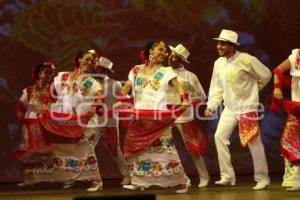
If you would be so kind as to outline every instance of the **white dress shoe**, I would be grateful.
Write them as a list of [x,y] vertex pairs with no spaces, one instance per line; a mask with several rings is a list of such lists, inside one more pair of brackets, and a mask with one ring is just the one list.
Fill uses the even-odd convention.
[[291,187],[286,189],[286,191],[291,192],[295,192],[300,191],[300,186],[293,186]]
[[74,185],[75,181],[73,180],[65,182],[64,181],[63,189],[68,189],[72,187]]
[[126,189],[130,190],[134,190],[138,189],[138,186],[133,185],[129,184],[131,185],[123,185],[123,188]]
[[184,184],[181,184],[179,189],[176,190],[176,193],[179,194],[183,194],[188,192],[189,185],[188,184],[188,183]]
[[257,183],[253,188],[253,190],[262,190],[267,189],[267,188],[269,185],[269,183],[261,181],[262,182],[257,182]]
[[126,189],[130,190],[134,190],[141,189],[139,190],[143,191],[146,189],[144,187],[140,187],[135,185],[129,184],[131,185],[123,185],[123,188]]
[[87,192],[92,192],[101,191],[103,186],[103,185],[102,181],[94,181],[90,184],[92,185],[87,189]]
[[17,186],[22,187],[26,186],[27,185],[23,182],[19,183],[18,182]]
[[200,181],[198,185],[199,188],[207,187],[208,184],[210,180],[209,178],[200,178]]
[[231,186],[235,185],[236,180],[234,179],[222,179],[220,180],[215,182],[216,185],[223,185],[221,186],[229,185],[233,185]]

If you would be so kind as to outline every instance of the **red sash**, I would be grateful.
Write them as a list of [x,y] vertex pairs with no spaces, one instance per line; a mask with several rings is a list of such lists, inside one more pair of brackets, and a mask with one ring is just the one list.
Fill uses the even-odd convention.
[[281,142],[281,152],[284,156],[286,158],[292,163],[298,166],[300,166],[300,118],[290,114],[289,113],[288,118],[282,135]]
[[196,121],[195,120],[193,121],[187,122],[180,124],[182,128],[183,136],[184,143],[188,150],[194,153],[199,155],[203,155],[207,145],[207,141],[198,125]]
[[118,132],[117,127],[104,127],[104,132],[103,139],[100,140],[102,140],[105,147],[111,154],[114,158],[115,159],[117,159],[118,153]]
[[241,114],[239,117],[239,131],[240,141],[243,147],[245,147],[259,135],[259,129],[257,117],[257,113],[255,112],[248,112],[250,113]]
[[85,130],[85,126],[88,122],[89,121],[89,117],[86,113],[86,115],[78,115],[61,113],[51,112],[44,112],[39,119],[45,130],[44,133],[45,137],[49,139],[51,142],[58,143],[74,143],[78,142],[81,138],[83,138]]
[[[133,119],[129,124],[125,139],[124,150],[124,154],[126,157],[144,150],[148,146],[154,142],[161,137],[166,130],[170,127],[176,119],[183,111],[177,111],[175,112],[171,110],[150,110],[128,109],[119,109],[119,116],[123,117],[132,115]],[[161,116],[157,119],[153,116]]]

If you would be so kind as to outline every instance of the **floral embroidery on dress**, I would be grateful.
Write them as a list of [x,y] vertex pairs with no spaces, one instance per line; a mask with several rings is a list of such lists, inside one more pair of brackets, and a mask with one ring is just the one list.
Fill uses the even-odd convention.
[[62,79],[60,80],[64,81],[67,81],[69,79],[70,75],[69,73],[66,73],[62,75]]
[[62,73],[61,80],[61,87],[65,87],[67,84],[66,83],[70,76],[70,73],[64,73],[63,75]]
[[146,79],[144,75],[140,73],[140,68],[141,67],[137,66],[133,68],[133,72],[135,76],[135,83],[137,87],[141,87],[144,88],[149,84],[151,88],[155,90],[159,90],[161,86],[160,87],[160,82],[163,78],[164,77],[164,73],[162,72],[160,68],[158,69],[157,70],[152,77],[153,78],[147,79]]
[[156,176],[167,175],[167,176],[171,175],[175,173],[179,173],[179,172],[184,169],[181,166],[180,162],[172,161],[171,161],[168,163],[166,163],[152,162],[148,160],[144,160],[139,162],[133,162],[135,163],[131,164],[130,169],[131,173],[134,173],[134,175],[141,176]]
[[147,80],[142,76],[140,76],[136,78],[136,86],[142,87],[140,86],[145,87],[147,86]]
[[81,84],[82,85],[81,87],[81,91],[82,95],[87,96],[89,93],[90,95],[91,90],[94,85],[94,80],[90,78],[86,78],[86,80],[85,78]]
[[87,160],[81,159],[81,160],[70,158],[65,158],[57,157],[53,159],[53,167],[56,168],[60,168],[64,170],[66,170],[79,171],[83,169],[87,171],[93,169],[91,170],[96,170],[97,168],[97,164],[95,156],[89,156]]
[[161,72],[159,71],[155,73],[154,78],[155,80],[159,81],[163,78],[164,74]]
[[160,71],[160,70],[159,68],[155,74],[154,73],[153,80],[151,80],[150,85],[154,90],[159,90],[160,88],[160,82],[164,76],[164,73]]
[[153,79],[150,83],[151,87],[155,90],[159,90],[160,86],[160,82],[159,81],[154,79],[154,81]]
[[24,163],[24,174],[32,174],[30,173],[34,174],[47,173],[52,173],[53,167],[52,162],[51,164],[47,164],[40,162],[31,162],[29,163]]
[[39,103],[48,104],[49,101],[51,96],[50,91],[50,87],[48,86],[44,88],[39,88],[41,87],[37,84],[35,85],[34,85],[29,94],[30,94],[29,99],[29,101],[32,100],[36,103],[41,104]]
[[156,153],[160,153],[164,151],[168,152],[166,153],[171,153],[171,154],[175,153],[175,149],[174,146],[175,146],[173,138],[165,138],[161,140],[159,140],[159,139],[154,142],[145,149],[146,151],[146,152],[150,153],[154,152]]
[[88,80],[84,81],[84,82],[83,86],[88,89],[89,89],[93,86],[93,82],[91,80]]
[[134,76],[135,75],[137,75],[138,74],[140,70],[140,66],[135,66],[133,69]]
[[[156,176],[167,175],[171,175],[175,173],[180,173],[181,170],[183,170],[181,166],[180,162],[175,161],[171,161],[167,163],[154,162],[150,160],[143,160],[141,161],[133,162],[130,166],[130,172],[138,176]],[[145,149],[146,152],[151,153],[163,153],[161,152],[170,153],[176,153],[176,150],[174,146],[174,141],[172,137],[167,137],[165,138],[161,138],[152,143],[152,144]]]

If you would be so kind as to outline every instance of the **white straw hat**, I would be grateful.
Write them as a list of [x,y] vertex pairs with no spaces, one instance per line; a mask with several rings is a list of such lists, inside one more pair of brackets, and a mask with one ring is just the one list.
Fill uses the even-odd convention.
[[229,30],[223,29],[220,34],[218,38],[214,38],[212,39],[221,41],[230,42],[237,45],[241,45],[240,44],[238,41],[238,34],[236,32]]
[[96,62],[96,66],[100,66],[104,68],[109,70],[110,71],[114,73],[115,72],[112,68],[113,64],[113,62],[111,62],[108,58],[101,56]]
[[173,52],[178,56],[184,61],[188,63],[190,62],[186,59],[189,57],[190,53],[182,44],[178,44],[175,48],[173,46],[169,46],[169,47],[171,50]]

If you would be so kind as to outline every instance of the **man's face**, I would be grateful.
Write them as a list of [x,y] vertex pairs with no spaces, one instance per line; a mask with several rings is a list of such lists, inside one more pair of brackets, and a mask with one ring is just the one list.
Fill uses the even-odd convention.
[[234,46],[229,42],[223,41],[218,41],[217,43],[217,47],[218,55],[222,57],[226,57],[232,54],[233,54],[234,50]]
[[174,67],[172,68],[177,68],[179,66],[180,62],[181,62],[179,57],[173,52],[172,51],[168,59],[168,65]]

